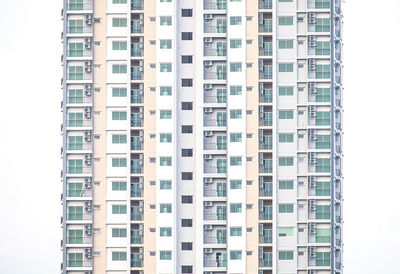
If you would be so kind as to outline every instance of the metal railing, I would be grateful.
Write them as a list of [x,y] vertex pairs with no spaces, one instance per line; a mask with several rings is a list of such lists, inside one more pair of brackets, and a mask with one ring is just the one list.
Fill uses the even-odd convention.
[[92,173],[92,168],[87,166],[78,166],[76,167],[67,167],[67,173],[68,175],[75,174],[88,174]]
[[204,167],[204,173],[226,173],[227,168],[225,167],[227,166],[223,166],[211,165],[205,164]]
[[204,212],[204,220],[226,220],[226,215],[228,214],[224,213],[219,213],[213,212],[215,213]]
[[272,267],[272,253],[270,252],[263,252],[263,257],[264,258],[260,259],[260,267]]
[[67,34],[85,34],[92,33],[92,27],[85,25],[85,22],[84,25],[80,26],[70,26],[70,24],[67,28]]
[[92,120],[85,120],[87,119],[81,120],[72,120],[68,119],[67,122],[67,127],[91,127],[92,125]]
[[204,103],[226,103],[227,100],[227,96],[225,95],[209,95],[205,94],[204,97]]
[[226,197],[227,195],[227,191],[225,190],[221,190],[206,188],[204,188],[204,196],[207,197]]
[[209,47],[205,47],[204,50],[204,56],[218,56],[222,57],[226,56],[227,52],[226,48]]
[[216,237],[210,236],[212,237],[204,235],[204,244],[226,244],[227,242],[227,238],[225,237]]
[[221,127],[225,127],[226,125],[226,119],[211,119],[205,118],[204,121],[204,126],[210,126]]
[[67,267],[92,267],[92,263],[91,261],[81,260],[67,260]]
[[210,1],[204,0],[204,9],[207,10],[225,10],[226,8],[226,0],[220,1]]
[[67,150],[73,151],[80,150],[90,150],[92,147],[91,143],[85,142],[81,142],[83,143],[67,143]]
[[92,98],[89,96],[81,95],[83,96],[67,96],[67,104],[88,104],[92,102]]
[[205,142],[204,145],[204,149],[207,150],[226,150],[227,148],[227,144],[225,143],[209,142]]
[[67,220],[70,221],[75,221],[90,220],[92,219],[92,215],[93,214],[84,212],[82,213],[67,213]]
[[226,80],[227,76],[226,69],[224,72],[212,71],[204,71],[204,79],[207,80]]
[[90,10],[92,10],[93,6],[92,5],[89,1],[83,1],[83,3],[69,3],[72,1],[68,1],[67,8],[70,11]]
[[76,189],[68,189],[67,187],[67,197],[88,197],[92,196],[92,193],[90,189],[80,189],[82,190]]
[[204,25],[204,33],[226,33],[227,28],[226,25]]
[[226,267],[227,265],[227,260],[224,260],[220,259],[222,260],[208,259],[204,259],[204,265],[202,266],[207,267]]
[[91,244],[92,242],[92,237],[85,237],[81,236],[83,237],[67,237],[67,241],[66,244]]

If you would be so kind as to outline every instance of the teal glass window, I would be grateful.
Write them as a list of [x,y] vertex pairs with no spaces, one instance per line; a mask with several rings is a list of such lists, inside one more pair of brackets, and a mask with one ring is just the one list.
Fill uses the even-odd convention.
[[282,63],[278,65],[278,68],[279,72],[293,72],[293,64],[287,63]]
[[112,88],[112,96],[115,97],[126,97],[127,95],[127,88]]
[[160,16],[160,26],[171,26],[172,24],[172,17],[170,16]]
[[330,266],[330,252],[316,252],[316,266]]
[[125,205],[112,205],[112,214],[126,214],[127,212],[127,206]]
[[172,252],[170,251],[160,251],[160,260],[172,260]]
[[171,213],[172,211],[172,205],[170,204],[160,204],[160,213]]
[[293,25],[293,17],[283,16],[279,17],[278,18],[278,25],[281,26],[289,26]]
[[294,111],[292,110],[279,110],[278,115],[279,119],[293,119],[294,117]]
[[160,157],[160,166],[171,166],[172,164],[172,157]]
[[123,191],[127,190],[127,182],[123,181],[113,181],[112,184],[112,190],[115,191]]
[[67,146],[69,150],[82,150],[83,148],[83,136],[68,136],[68,139]]
[[330,196],[330,182],[316,182],[316,196]]
[[67,186],[67,196],[70,197],[82,197],[83,185],[83,183],[81,182],[69,182]]
[[163,143],[168,143],[172,142],[172,134],[170,133],[160,133],[160,142]]
[[172,64],[170,63],[161,63],[160,66],[160,72],[172,72]]
[[112,237],[123,238],[123,237],[127,237],[127,230],[123,228],[113,228],[112,231]]
[[293,213],[294,211],[294,205],[292,204],[280,204],[279,203],[278,208],[279,213]]
[[172,119],[172,110],[160,110],[160,119]]
[[316,102],[330,102],[330,88],[317,88],[316,91],[317,91],[315,99],[316,99]]
[[230,48],[241,48],[242,46],[242,40],[238,39],[231,39],[230,42]]
[[115,144],[123,144],[127,143],[127,136],[124,134],[114,134],[116,135],[112,135],[112,143]]
[[68,20],[68,33],[83,33],[83,20]]
[[83,66],[68,66],[67,79],[70,80],[83,80]]
[[238,203],[233,203],[231,204],[230,205],[230,213],[241,213],[242,211],[242,204]]
[[242,258],[242,251],[230,251],[230,259],[233,260],[241,260]]
[[231,16],[230,19],[230,25],[241,25],[242,23],[242,17],[240,16]]
[[83,206],[68,206],[67,209],[67,219],[70,220],[83,220]]
[[230,118],[233,119],[238,119],[242,118],[242,110],[230,110]]
[[112,167],[126,167],[127,165],[127,159],[125,158],[112,158]]
[[171,49],[172,47],[172,40],[160,40],[160,49]]
[[160,237],[171,237],[172,235],[172,228],[168,227],[160,227]]
[[331,230],[328,228],[317,228],[316,231],[316,239],[315,237],[316,243],[330,243],[330,238]]
[[282,133],[278,135],[278,142],[281,143],[293,143],[294,139],[294,134],[292,133]]
[[170,180],[160,180],[160,189],[172,189],[172,181]]
[[294,256],[294,252],[292,251],[279,251],[278,256],[280,261],[281,260],[293,260]]
[[293,49],[293,40],[278,40],[278,48],[281,49]]
[[230,95],[241,95],[242,93],[242,86],[230,86]]
[[242,187],[242,180],[230,180],[230,189],[241,189]]
[[230,63],[230,72],[241,72],[242,70],[242,63]]
[[331,136],[329,134],[327,135],[317,135],[316,146],[317,149],[329,149],[330,147],[330,140]]
[[316,172],[319,173],[330,172],[330,158],[317,158],[316,161]]
[[316,44],[316,55],[330,55],[330,41],[317,41]]
[[294,185],[292,180],[280,180],[279,183],[279,189],[282,190],[290,190],[294,188]]
[[81,89],[68,89],[68,91],[67,102],[71,104],[79,104],[83,103],[83,90]]
[[166,86],[161,86],[160,89],[160,96],[170,96],[172,93],[172,87]]
[[330,18],[316,18],[315,31],[318,32],[329,32],[330,30]]
[[279,96],[292,96],[294,93],[294,88],[291,86],[282,86],[278,87],[278,92]]
[[330,77],[330,65],[316,65],[316,79],[329,79]]
[[112,261],[126,261],[127,259],[127,253],[125,252],[112,252]]
[[83,43],[68,43],[68,56],[71,57],[83,57]]
[[83,242],[83,230],[81,229],[71,229],[67,231],[68,235],[67,238],[67,242],[70,244],[82,244]]
[[242,236],[242,227],[231,227],[230,230],[230,236]]
[[68,173],[75,174],[79,173],[83,173],[83,160],[79,159],[68,159],[67,165],[67,169]]
[[242,164],[242,157],[230,157],[230,165],[233,166],[241,166]]
[[321,126],[329,126],[330,124],[330,114],[332,114],[328,111],[317,111],[316,116],[316,122],[315,120],[316,125]]
[[127,19],[125,18],[113,18],[112,21],[112,26],[115,27],[127,27]]
[[330,219],[330,205],[317,205],[316,208],[316,219]]
[[230,133],[230,142],[242,142],[242,133]]
[[113,111],[112,114],[112,120],[127,120],[127,113],[125,111],[119,112],[121,111]]
[[112,50],[127,50],[127,42],[125,41],[113,41],[112,44]]
[[70,267],[82,267],[83,265],[83,253],[68,253],[67,266]]

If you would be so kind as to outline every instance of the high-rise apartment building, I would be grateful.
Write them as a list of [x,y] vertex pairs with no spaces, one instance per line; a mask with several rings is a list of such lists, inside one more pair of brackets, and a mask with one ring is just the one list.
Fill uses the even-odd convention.
[[61,222],[63,230],[61,274],[179,274],[188,273],[211,274],[342,274],[342,29],[341,0],[64,0],[63,19],[63,134],[63,217]]

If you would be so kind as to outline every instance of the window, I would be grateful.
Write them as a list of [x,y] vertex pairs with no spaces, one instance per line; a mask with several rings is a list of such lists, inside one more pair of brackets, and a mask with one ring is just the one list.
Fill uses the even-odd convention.
[[68,66],[68,70],[67,79],[70,80],[83,80],[83,66]]
[[82,173],[83,171],[83,160],[79,159],[69,159],[67,169],[68,173],[76,174],[77,173]]
[[189,195],[183,195],[182,194],[181,199],[182,204],[192,204],[193,202],[193,197]]
[[331,230],[328,228],[319,228],[321,229],[316,229],[316,239],[315,237],[316,243],[330,243],[330,238]]
[[126,214],[127,212],[127,206],[125,205],[112,205],[112,214]]
[[172,252],[170,251],[160,251],[160,260],[171,260],[172,258]]
[[127,159],[125,158],[112,158],[112,167],[126,167],[127,165]]
[[279,204],[278,209],[279,213],[292,213],[294,212],[294,208],[293,204]]
[[193,133],[193,126],[191,125],[183,125],[181,129],[181,132],[184,133]]
[[67,219],[70,220],[83,220],[83,206],[68,206],[67,211]]
[[230,71],[233,72],[241,72],[242,70],[242,63],[230,63]]
[[316,182],[316,196],[330,196],[330,182]]
[[230,42],[230,48],[241,48],[242,46],[242,40],[238,39],[231,39]]
[[293,40],[279,40],[278,43],[278,48],[281,49],[292,49],[293,47]]
[[112,237],[127,237],[127,231],[126,229],[118,228],[113,228],[112,231]]
[[294,134],[290,133],[282,133],[278,135],[278,139],[279,143],[293,143],[294,139]]
[[83,103],[83,90],[81,89],[68,89],[68,93],[67,100],[68,103],[75,104]]
[[330,205],[317,205],[316,208],[316,219],[330,219]]
[[112,135],[112,143],[115,144],[123,144],[127,143],[127,137],[124,133],[123,135]]
[[123,181],[113,181],[112,184],[112,190],[115,191],[122,191],[127,190],[127,183]]
[[316,252],[316,266],[329,266],[330,264],[330,252]]
[[294,93],[294,88],[290,86],[281,86],[278,88],[279,96],[292,96]]
[[241,95],[242,93],[242,86],[230,86],[230,95]]
[[160,133],[160,142],[163,143],[168,143],[172,142],[172,134],[170,133]]
[[317,88],[316,91],[316,98],[315,96],[316,102],[329,102],[330,100],[330,88]]
[[193,102],[182,102],[181,106],[182,110],[192,110],[193,108]]
[[330,30],[330,18],[316,18],[315,31],[318,32],[329,32]]
[[182,265],[181,268],[181,270],[182,274],[194,273],[193,272],[193,266]]
[[230,213],[238,213],[242,212],[242,204],[238,203],[233,203],[231,204],[230,205]]
[[68,136],[68,149],[71,150],[82,150],[83,148],[83,136]]
[[279,72],[293,72],[293,64],[283,63],[284,64],[279,64]]
[[182,242],[181,245],[181,249],[184,250],[191,250],[193,249],[193,245],[192,242]]
[[330,77],[330,65],[316,65],[316,79],[329,79]]
[[230,180],[230,189],[241,189],[242,187],[242,181],[240,180]]
[[161,63],[160,66],[160,72],[171,72],[172,70],[172,64],[170,63]]
[[112,88],[112,96],[115,97],[126,97],[127,95],[127,88]]
[[294,111],[292,110],[279,110],[279,119],[293,119],[294,113]]
[[242,164],[242,157],[230,157],[230,165],[233,166],[241,166]]
[[330,140],[331,136],[329,134],[327,135],[317,135],[316,146],[317,149],[329,149],[330,147]]
[[293,166],[294,164],[294,162],[293,157],[279,157],[279,158],[278,162],[279,166]]
[[67,193],[68,197],[80,197],[82,196],[83,184],[82,182],[69,182],[68,185],[67,189]]
[[171,237],[172,235],[172,228],[168,227],[160,227],[160,237]]
[[238,119],[242,118],[242,110],[230,110],[230,118],[233,119]]
[[125,252],[112,252],[112,261],[126,261],[127,259],[127,253]]
[[193,56],[191,55],[183,55],[182,57],[181,55],[181,60],[182,64],[191,64],[192,62]]
[[242,258],[242,251],[230,251],[230,259],[233,260],[241,260]]
[[127,48],[127,42],[125,41],[113,41],[112,44],[112,50],[126,50]]
[[171,49],[172,47],[172,40],[160,40],[160,49]]
[[231,227],[230,230],[230,236],[242,236],[242,227]]
[[67,243],[72,244],[82,244],[83,242],[83,230],[81,229],[71,229],[69,230],[68,231],[68,235],[67,239],[68,239]]
[[171,213],[172,211],[172,205],[170,204],[160,204],[160,213]]
[[191,172],[182,172],[181,175],[181,179],[184,180],[193,180],[193,173]]
[[182,32],[181,37],[182,40],[192,40],[192,32]]
[[112,21],[112,26],[115,27],[126,27],[127,25],[127,19],[125,18],[113,18]]
[[69,0],[68,3],[68,9],[71,10],[83,10],[83,0]]
[[280,0],[277,2],[293,2],[293,0]]
[[160,0],[160,2],[171,2],[173,0]]
[[182,9],[181,14],[182,17],[192,17],[192,9]]
[[68,257],[67,264],[68,267],[82,267],[83,265],[83,253],[68,253]]
[[83,43],[68,43],[68,56],[71,57],[82,57],[83,55]]
[[83,20],[69,20],[68,23],[68,33],[83,33]]
[[172,87],[162,86],[160,88],[160,96],[170,96],[172,93]]
[[278,25],[281,26],[288,26],[293,25],[293,17],[278,17]]
[[316,161],[316,171],[317,173],[328,172],[330,171],[330,159],[328,158],[317,158]]
[[242,133],[230,133],[230,142],[241,142],[242,140]]
[[127,113],[123,111],[124,112],[114,111],[112,113],[112,120],[127,120]]
[[293,260],[294,256],[293,253],[295,252],[291,251],[279,251],[279,256],[278,254],[279,260]]
[[192,219],[181,219],[181,226],[184,227],[192,227]]
[[291,180],[283,180],[279,181],[279,189],[283,190],[287,190],[292,189],[294,188],[293,183],[293,181]]
[[182,79],[182,87],[192,87],[193,85],[193,79]]
[[182,149],[181,154],[182,157],[192,157],[193,155],[193,149]]
[[163,26],[171,26],[172,24],[172,17],[170,16],[160,16],[160,25]]
[[329,55],[330,53],[330,41],[317,41],[316,44],[316,55]]
[[316,125],[322,126],[321,125],[329,126],[330,124],[330,112],[328,111],[317,111],[316,116]]
[[122,64],[116,64],[112,65],[112,73],[115,74],[123,74],[127,73],[127,66]]
[[168,180],[160,180],[160,189],[172,189],[172,181]]
[[283,237],[294,236],[294,228],[288,227],[282,227],[278,228],[278,233],[279,237]]
[[241,25],[242,23],[242,17],[240,16],[231,16],[230,19],[230,25]]
[[315,0],[315,8],[318,9],[326,9],[330,8],[330,0]]
[[160,166],[171,166],[172,164],[172,158],[170,157],[160,157]]
[[160,110],[160,119],[171,119],[172,117],[172,110]]

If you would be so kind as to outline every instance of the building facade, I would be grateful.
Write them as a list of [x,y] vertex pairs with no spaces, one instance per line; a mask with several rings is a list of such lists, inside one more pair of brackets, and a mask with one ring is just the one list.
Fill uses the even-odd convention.
[[131,274],[152,273],[161,274],[190,273],[213,274],[342,274],[342,23],[341,0],[64,0],[63,16],[63,102],[62,149],[63,215],[61,222],[63,233],[61,274]]

